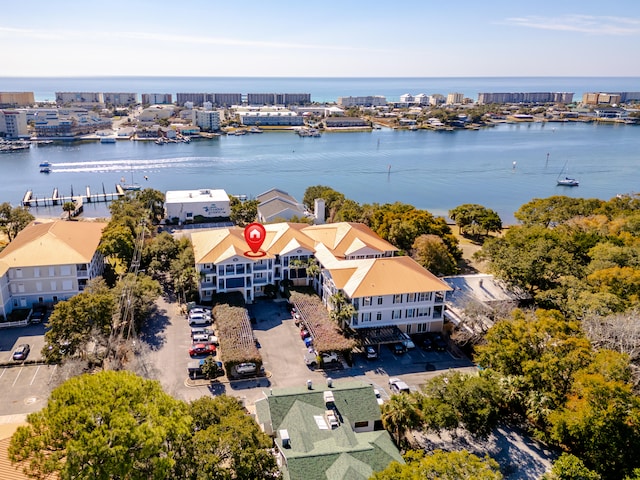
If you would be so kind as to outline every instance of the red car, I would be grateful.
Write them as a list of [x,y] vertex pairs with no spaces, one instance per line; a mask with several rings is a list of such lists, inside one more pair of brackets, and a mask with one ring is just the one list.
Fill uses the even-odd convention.
[[189,355],[193,357],[193,356],[206,355],[216,355],[216,349],[215,345],[209,344],[199,343],[193,345],[189,350]]

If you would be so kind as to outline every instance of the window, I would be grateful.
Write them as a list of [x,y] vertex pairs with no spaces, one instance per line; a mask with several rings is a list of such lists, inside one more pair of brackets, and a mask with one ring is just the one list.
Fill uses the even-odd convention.
[[432,292],[423,292],[416,295],[418,296],[417,301],[421,302],[430,301],[432,300]]
[[243,287],[245,286],[244,281],[244,277],[240,278],[230,278],[226,280],[226,287],[227,289],[232,288],[238,288]]
[[392,313],[392,318],[393,320],[397,319],[401,319],[402,317],[402,311],[400,310],[393,310]]
[[406,324],[406,332],[407,334],[411,334],[412,332],[412,324],[408,324],[407,326]]
[[363,300],[363,306],[371,306],[372,302],[372,298],[370,297],[364,297]]
[[363,428],[368,427],[369,423],[368,421],[360,421],[354,423],[354,428]]
[[393,303],[395,304],[402,303],[402,294],[397,294],[393,296]]
[[362,313],[361,318],[363,323],[366,322],[370,322],[371,320],[371,312],[365,312],[367,313]]
[[24,284],[20,283],[19,285],[18,283],[18,291],[19,293],[23,293],[25,292],[25,288]]
[[225,267],[225,271],[227,275],[233,275],[235,272],[235,267],[232,263],[231,265],[226,265]]
[[238,264],[237,266],[236,264],[236,269],[235,273],[238,275],[241,275],[245,273],[245,265],[243,264]]
[[418,308],[417,311],[417,317],[430,317],[431,315],[431,308],[429,307],[426,307],[422,308]]
[[224,290],[224,279],[219,279],[218,282],[218,290],[220,291]]
[[53,267],[49,267],[49,276],[51,277],[55,276],[55,268]]
[[40,277],[40,269],[39,267],[35,267],[34,270],[34,277],[36,278]]
[[36,290],[39,292],[43,290],[43,287],[42,282],[38,282],[40,281],[36,282]]
[[71,267],[68,265],[64,265],[60,267],[60,271],[62,276],[67,276],[71,275]]
[[51,281],[50,284],[50,290],[55,291],[56,289],[56,283],[55,281]]
[[415,309],[407,309],[406,312],[406,318],[413,318],[415,315]]
[[224,276],[224,266],[218,266],[218,276]]
[[73,282],[70,280],[64,280],[62,283],[62,290],[72,290],[73,286]]
[[408,293],[407,296],[406,302],[409,303],[411,303],[416,302],[417,296],[417,294],[415,293]]
[[381,296],[380,295],[377,299],[377,303],[378,305],[382,305],[383,303],[383,297]]
[[376,320],[379,321],[383,320],[382,319],[382,312],[377,312],[376,316]]
[[22,278],[23,276],[22,270],[20,268],[16,268],[18,269],[15,269],[15,277],[18,278]]
[[443,303],[444,299],[444,292],[438,291],[440,292],[436,292],[435,297],[435,303]]

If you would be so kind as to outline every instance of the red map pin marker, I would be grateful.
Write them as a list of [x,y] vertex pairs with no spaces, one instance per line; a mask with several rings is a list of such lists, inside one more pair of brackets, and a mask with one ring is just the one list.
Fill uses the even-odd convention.
[[266,237],[266,229],[262,224],[258,223],[252,223],[245,227],[244,234],[245,239],[252,252],[257,255]]

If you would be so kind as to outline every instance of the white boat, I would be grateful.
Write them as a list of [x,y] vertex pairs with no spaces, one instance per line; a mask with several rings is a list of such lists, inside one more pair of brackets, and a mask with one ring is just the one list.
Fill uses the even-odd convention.
[[141,185],[134,182],[133,175],[133,170],[131,167],[131,178],[132,182],[129,184],[124,184],[125,179],[122,176],[121,182],[123,183],[122,187],[124,191],[138,191],[142,189]]
[[40,169],[40,173],[50,173],[51,171],[50,167],[46,166],[41,168]]
[[557,186],[563,186],[576,187],[580,185],[578,180],[567,175],[567,168],[568,160],[563,167],[557,179]]
[[116,142],[116,138],[112,136],[104,136],[100,138],[100,143],[114,143]]

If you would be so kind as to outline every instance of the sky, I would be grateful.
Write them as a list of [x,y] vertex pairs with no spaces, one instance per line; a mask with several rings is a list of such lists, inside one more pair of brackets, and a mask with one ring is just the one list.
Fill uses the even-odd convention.
[[244,0],[240,1],[198,0],[167,1],[163,0],[51,1],[33,0],[0,2],[0,76],[88,76],[127,75],[142,76],[361,77],[552,76],[640,76],[640,63],[637,59],[640,42],[640,0],[595,1],[589,0],[448,0],[309,0]]

